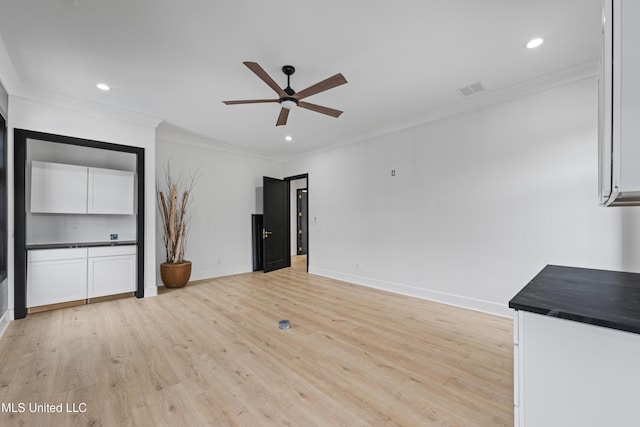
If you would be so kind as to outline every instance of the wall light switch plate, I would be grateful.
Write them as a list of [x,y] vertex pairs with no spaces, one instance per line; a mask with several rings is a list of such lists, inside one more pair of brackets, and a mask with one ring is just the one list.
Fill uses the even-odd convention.
[[110,240],[118,240],[118,234],[110,234]]

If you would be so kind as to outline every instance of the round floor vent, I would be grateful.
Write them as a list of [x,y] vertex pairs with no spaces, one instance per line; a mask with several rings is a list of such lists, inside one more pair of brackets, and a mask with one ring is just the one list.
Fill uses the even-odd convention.
[[279,329],[285,330],[290,328],[290,324],[289,320],[282,320],[280,321],[279,322]]

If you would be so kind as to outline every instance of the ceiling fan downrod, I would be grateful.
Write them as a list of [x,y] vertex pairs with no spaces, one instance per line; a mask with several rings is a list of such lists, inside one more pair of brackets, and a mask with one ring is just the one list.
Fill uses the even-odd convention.
[[282,67],[283,74],[287,75],[287,86],[284,90],[284,91],[287,95],[292,96],[296,93],[295,92],[290,86],[290,76],[295,73],[295,68],[290,65],[286,65]]
[[297,106],[299,101],[292,96],[296,93],[290,86],[290,76],[295,72],[295,68],[290,65],[286,65],[282,67],[282,71],[287,75],[287,87],[282,90],[289,96],[280,99],[280,104],[284,109],[289,110]]

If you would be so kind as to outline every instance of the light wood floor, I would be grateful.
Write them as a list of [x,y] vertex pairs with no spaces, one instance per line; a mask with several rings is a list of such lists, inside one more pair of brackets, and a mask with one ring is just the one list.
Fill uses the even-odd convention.
[[307,255],[301,255],[297,256],[292,256],[291,259],[291,268],[298,271],[305,272],[307,271]]
[[[512,332],[510,320],[321,278],[292,268],[269,273],[251,273],[205,281],[148,299],[131,298],[35,314],[11,324],[0,344],[0,403],[26,404],[26,413],[0,413],[0,425],[53,426],[81,425],[104,426],[423,426],[511,426],[513,417]],[[86,404],[85,414],[29,413],[29,403],[75,405]],[[278,330],[278,320],[290,319],[290,330]]]

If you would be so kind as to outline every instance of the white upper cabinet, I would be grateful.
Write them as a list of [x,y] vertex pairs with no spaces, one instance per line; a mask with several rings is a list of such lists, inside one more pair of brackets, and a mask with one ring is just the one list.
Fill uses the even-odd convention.
[[93,168],[88,168],[88,198],[87,213],[92,214],[123,214],[130,215],[134,213],[134,172],[107,169]]
[[599,193],[601,205],[609,206],[640,205],[640,119],[640,55],[638,55],[637,42],[640,38],[640,3],[636,0],[604,0],[602,38],[602,55],[598,75],[599,93]]
[[99,214],[132,215],[134,211],[135,172],[44,162],[33,160],[31,178],[31,213]]
[[87,205],[87,167],[36,161],[33,160],[31,178],[31,212],[36,213],[86,213]]

